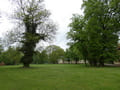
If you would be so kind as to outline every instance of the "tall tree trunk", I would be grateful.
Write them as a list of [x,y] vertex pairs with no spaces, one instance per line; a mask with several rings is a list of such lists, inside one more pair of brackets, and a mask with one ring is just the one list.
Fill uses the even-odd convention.
[[63,63],[64,65],[64,61],[63,59]]
[[89,62],[90,66],[97,67],[97,60],[89,60]]
[[85,66],[87,66],[87,60],[85,59],[84,58]]
[[24,67],[23,65],[24,68],[29,68],[30,66],[30,64],[28,63],[23,63]]
[[93,64],[91,60],[88,61],[90,66],[93,66]]
[[75,64],[78,64],[77,61],[78,60],[75,60]]
[[96,67],[97,67],[97,60],[94,60],[93,62],[93,66]]
[[99,63],[102,68],[104,65],[104,60],[101,59]]
[[104,57],[102,56],[99,61],[99,66],[102,67],[104,66]]
[[24,40],[23,46],[21,50],[22,51],[24,55],[21,60],[21,62],[22,62],[24,66],[22,67],[29,67],[29,64],[32,63],[33,59],[34,51],[34,49],[36,45],[35,46],[36,43],[31,40],[27,40],[30,39],[26,37],[25,42]]

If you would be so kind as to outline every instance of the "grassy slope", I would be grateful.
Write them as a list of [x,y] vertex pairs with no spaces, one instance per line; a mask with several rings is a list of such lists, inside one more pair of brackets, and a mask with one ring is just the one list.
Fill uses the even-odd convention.
[[33,68],[28,69],[18,68],[21,66],[0,66],[0,90],[120,90],[120,68],[91,68],[85,67],[81,65],[32,65]]

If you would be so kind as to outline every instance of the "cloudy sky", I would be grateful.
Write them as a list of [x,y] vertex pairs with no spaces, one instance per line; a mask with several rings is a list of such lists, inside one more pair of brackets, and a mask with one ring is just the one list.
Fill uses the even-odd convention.
[[[43,0],[45,1],[45,5],[48,10],[50,10],[51,14],[52,14],[50,18],[58,25],[58,31],[56,37],[55,41],[54,39],[54,44],[57,45],[58,45],[65,49],[66,47],[67,49],[66,41],[67,43],[66,34],[69,30],[68,25],[70,23],[70,19],[72,16],[72,14],[77,13],[82,14],[81,6],[82,2],[82,0]],[[13,26],[14,25],[10,23],[12,22],[8,20],[9,19],[5,17],[9,14],[7,13],[11,13],[11,6],[9,2],[9,0],[0,0],[0,11],[3,16],[6,16],[0,19],[0,36],[6,31],[11,29]]]

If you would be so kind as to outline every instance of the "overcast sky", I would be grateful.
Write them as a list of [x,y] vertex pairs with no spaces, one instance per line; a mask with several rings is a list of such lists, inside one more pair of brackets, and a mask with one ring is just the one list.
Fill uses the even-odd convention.
[[[43,0],[45,1],[45,5],[48,10],[50,10],[51,14],[52,14],[50,18],[56,23],[57,23],[58,27],[58,31],[56,37],[55,41],[54,39],[54,44],[57,45],[58,45],[65,49],[67,47],[66,43],[67,41],[66,37],[66,33],[69,31],[68,24],[70,23],[70,19],[72,16],[72,14],[77,13],[82,14],[81,6],[82,2],[82,0]],[[3,33],[4,32],[11,29],[13,26],[14,25],[9,22],[11,21],[8,21],[6,17],[2,17],[4,18],[0,19],[0,37]],[[9,2],[7,1],[9,0],[0,0],[0,11],[2,14],[3,15],[4,13],[4,16],[7,15],[9,14],[6,14],[11,12],[11,6]]]

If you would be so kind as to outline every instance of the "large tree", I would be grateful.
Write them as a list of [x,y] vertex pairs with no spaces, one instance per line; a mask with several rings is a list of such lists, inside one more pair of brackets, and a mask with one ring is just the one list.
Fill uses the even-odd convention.
[[117,49],[118,37],[118,33],[120,30],[119,26],[120,22],[118,18],[118,16],[120,16],[118,12],[119,9],[118,8],[120,3],[118,0],[117,3],[113,0],[83,0],[84,17],[82,18],[78,15],[74,15],[72,19],[72,23],[70,25],[71,30],[70,31],[68,34],[68,35],[72,40],[72,41],[76,46],[79,50],[83,57],[83,59],[88,60],[91,66],[96,66],[101,65],[99,66],[104,66],[104,62],[113,61],[117,59]]
[[21,61],[24,65],[24,67],[29,67],[30,63],[32,63],[33,59],[34,51],[35,48],[37,43],[42,40],[45,41],[49,40],[54,36],[56,28],[55,27],[55,26],[51,20],[49,19],[50,13],[48,10],[46,10],[43,4],[43,0],[14,0],[16,1],[15,3],[16,7],[15,10],[14,17],[17,21],[18,22],[18,26],[21,26],[17,28],[20,28],[20,32],[22,32],[22,39],[20,41],[22,44],[21,52],[22,51],[24,55],[21,60]]
[[[103,66],[104,64],[104,62],[106,62],[110,60],[114,61],[115,60],[117,59],[117,49],[116,51],[118,40],[118,33],[120,30],[116,27],[117,26],[115,25],[120,23],[116,21],[116,16],[112,15],[115,13],[112,9],[116,6],[112,7],[111,8],[111,4],[116,1],[112,0],[84,0],[83,7],[84,7],[85,19],[86,19],[88,23],[87,24],[87,28],[86,28],[88,32],[89,38],[92,40],[89,40],[89,52],[91,52],[90,56],[91,62],[89,62],[95,66],[96,66],[98,62],[100,66]],[[120,3],[119,1],[118,3]]]
[[[68,51],[71,52],[75,51],[73,52],[77,54],[74,56],[78,57],[79,55],[79,59],[86,61],[85,62],[85,64],[88,56],[88,41],[87,30],[85,29],[86,23],[84,17],[80,15],[76,14],[75,13],[71,19],[73,21],[69,24],[70,30],[70,32],[68,32],[68,37],[66,38],[70,39],[70,42],[68,44],[70,47]],[[73,46],[75,49],[76,50],[72,50]],[[79,50],[79,54],[78,52]]]

